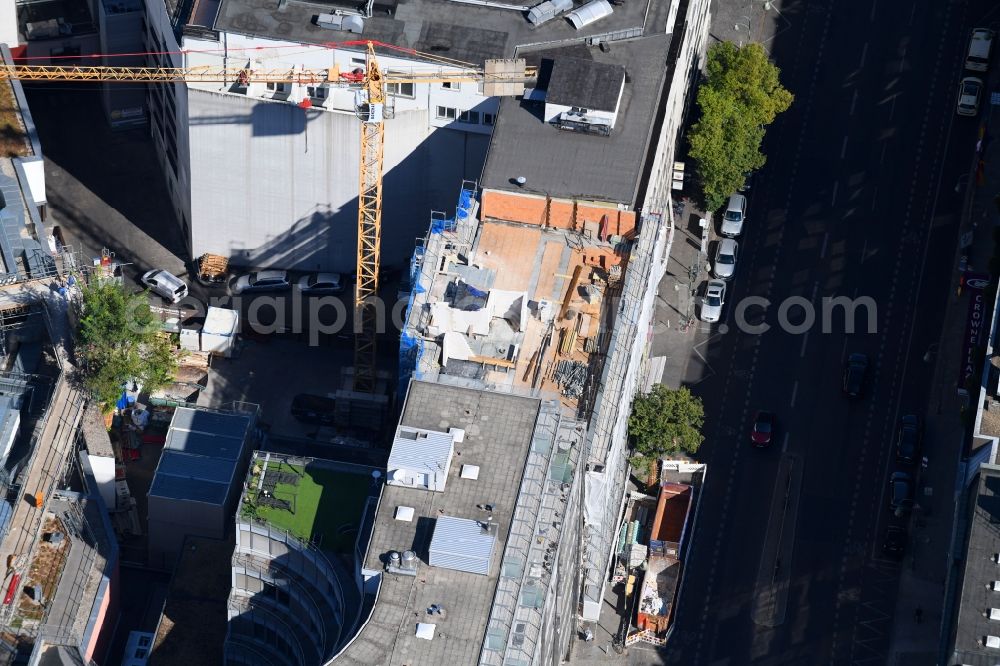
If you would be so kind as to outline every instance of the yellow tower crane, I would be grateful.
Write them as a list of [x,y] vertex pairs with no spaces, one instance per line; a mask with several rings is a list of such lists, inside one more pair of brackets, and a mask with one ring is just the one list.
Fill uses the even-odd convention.
[[[524,60],[489,60],[481,67],[372,41],[343,42],[341,46],[366,46],[366,65],[364,71],[341,72],[337,66],[324,69],[286,68],[238,67],[206,65],[175,68],[159,67],[35,65],[0,64],[0,79],[18,79],[22,81],[67,81],[153,83],[200,82],[247,85],[254,83],[285,83],[353,88],[360,92],[360,100],[356,112],[361,121],[355,303],[355,337],[353,391],[372,394],[376,389],[377,290],[379,285],[385,101],[387,84],[483,82],[486,96],[507,96],[523,94],[525,84],[537,79],[537,69],[525,66]],[[439,69],[383,72],[374,53],[376,46],[395,49],[439,65]]]

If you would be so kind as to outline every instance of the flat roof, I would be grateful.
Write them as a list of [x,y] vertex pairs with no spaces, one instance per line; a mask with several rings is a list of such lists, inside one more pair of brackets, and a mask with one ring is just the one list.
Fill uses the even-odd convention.
[[[351,471],[332,462],[314,459],[302,459],[302,464],[292,464],[276,456],[273,460],[268,452],[256,451],[248,475],[248,481],[242,502],[255,505],[255,518],[290,533],[297,538],[327,551],[346,553],[352,550],[364,505],[371,490],[371,477],[362,472]],[[276,502],[265,501],[261,493],[264,488],[272,488],[267,491]]]
[[[581,44],[521,54],[532,64],[546,67],[549,60],[557,73],[561,58],[584,59],[607,65],[625,66],[626,81],[615,125],[608,137],[561,130],[544,121],[544,103],[506,97],[501,102],[481,181],[482,188],[531,193],[556,197],[619,203],[634,208],[653,128],[657,107],[666,74],[666,62],[672,36],[663,34],[612,43],[608,52]],[[513,182],[518,176],[527,179],[522,187]],[[542,81],[540,76],[539,86],[551,84]]]
[[1000,551],[1000,534],[995,527],[1000,521],[1000,466],[984,464],[980,467],[977,492],[974,501],[966,556],[964,560],[964,574],[956,624],[952,658],[948,663],[959,663],[971,666],[993,666],[1000,662],[1000,649],[986,647],[982,644],[986,636],[1000,636],[1000,622],[989,619],[988,614],[992,608],[1000,609],[1000,592],[992,589],[993,582],[1000,580],[1000,569],[996,559]]
[[[293,0],[281,3],[270,0],[222,0],[212,27],[216,30],[291,42],[322,44],[341,41],[374,40],[479,65],[486,59],[512,57],[518,46],[568,40],[580,40],[591,36],[630,29],[647,34],[664,31],[669,2],[661,0],[631,1],[616,5],[611,15],[579,30],[575,29],[563,15],[536,27],[527,20],[526,12],[475,5],[449,0],[376,0],[371,18],[365,19],[362,35],[318,27],[314,22],[318,14],[331,12],[340,7],[356,10],[358,3],[349,1],[309,3]],[[526,5],[539,4],[534,0]]]
[[554,60],[546,89],[546,103],[607,111],[615,111],[625,75],[625,68],[622,64],[601,63],[589,58],[562,56]]
[[247,414],[215,412],[183,407],[175,410],[167,435],[163,453],[158,463],[148,496],[217,504],[224,503],[231,488],[247,438],[252,420]]
[[[412,380],[399,424],[444,432],[450,427],[465,429],[464,441],[455,445],[456,455],[444,493],[385,484],[364,566],[371,570],[383,572],[389,551],[414,550],[419,560],[417,577],[383,573],[380,590],[368,624],[336,661],[349,664],[467,664],[478,663],[500,571],[500,560],[510,534],[510,526],[541,403],[538,399]],[[492,522],[497,525],[496,540],[488,576],[428,566],[428,551],[437,518],[442,515],[484,521],[490,514],[476,506],[492,505]],[[435,638],[429,641],[414,636],[418,621],[436,624]],[[480,466],[478,480],[463,479],[459,476],[463,463]],[[398,506],[410,506],[416,511],[411,522],[393,518]],[[434,604],[445,609],[445,615],[428,615],[426,611]]]

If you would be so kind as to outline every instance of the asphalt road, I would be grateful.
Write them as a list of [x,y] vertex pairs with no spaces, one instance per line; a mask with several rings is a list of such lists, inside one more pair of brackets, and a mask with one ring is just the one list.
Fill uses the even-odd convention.
[[[985,0],[949,3],[826,0],[785,5],[781,11],[791,25],[770,46],[784,83],[797,97],[792,109],[774,125],[767,142],[768,164],[753,191],[739,264],[726,315],[728,333],[713,337],[704,352],[715,373],[694,387],[705,400],[707,429],[701,456],[710,467],[673,637],[663,656],[671,664],[885,664],[898,580],[898,564],[881,559],[880,544],[887,517],[886,482],[892,466],[892,443],[899,414],[923,411],[938,398],[922,356],[939,335],[961,204],[954,185],[967,171],[978,124],[954,115],[962,55],[970,30],[991,8]],[[752,622],[755,591],[779,469],[783,457],[800,464],[796,518],[787,525],[790,554],[777,565],[788,580],[787,607],[774,628]],[[869,333],[863,313],[848,334],[843,316],[823,317],[823,297],[871,297],[876,312],[874,332]],[[871,363],[863,399],[849,402],[841,393],[842,362],[850,352],[867,353]],[[773,328],[760,336],[739,331],[733,322],[737,303],[750,295],[770,300],[765,320]],[[818,319],[805,333],[780,330],[779,306],[793,296],[812,303]],[[776,411],[781,429],[771,449],[754,450],[748,444],[750,422],[756,409]],[[792,307],[788,320],[802,322],[801,307]]]

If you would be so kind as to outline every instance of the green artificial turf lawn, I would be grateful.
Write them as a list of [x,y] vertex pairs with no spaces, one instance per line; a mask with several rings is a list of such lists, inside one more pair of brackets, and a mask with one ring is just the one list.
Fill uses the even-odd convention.
[[[322,549],[337,552],[349,552],[353,546],[371,480],[365,475],[334,471],[310,464],[296,486],[278,483],[274,492],[276,498],[291,501],[292,511],[260,506],[257,511],[260,519],[288,532],[305,541],[317,541]],[[279,468],[272,463],[268,467],[268,471],[293,471],[301,474],[302,467],[281,464]]]

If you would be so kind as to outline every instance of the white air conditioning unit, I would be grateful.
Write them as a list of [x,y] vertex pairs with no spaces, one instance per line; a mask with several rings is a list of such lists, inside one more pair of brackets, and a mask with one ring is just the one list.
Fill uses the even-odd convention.
[[1000,649],[1000,637],[989,635],[985,637],[985,641],[984,643],[986,647],[997,649]]
[[995,621],[1000,620],[1000,609],[996,608],[992,608],[988,609],[988,618]]

